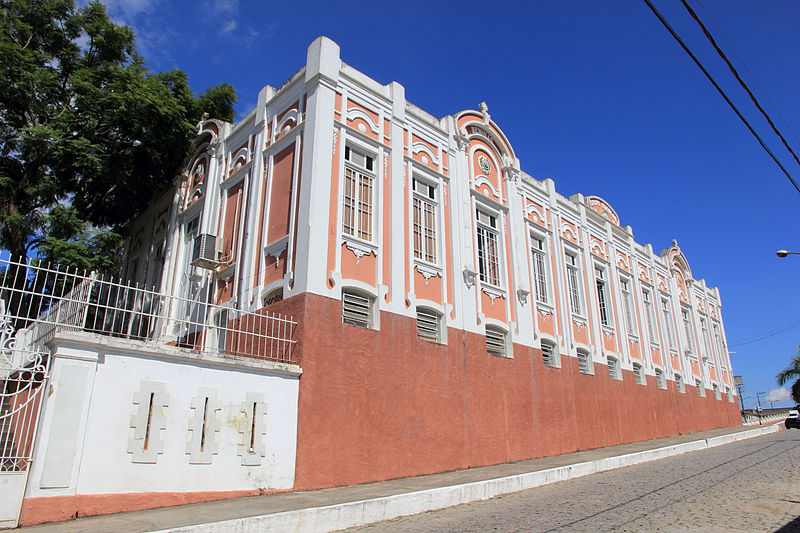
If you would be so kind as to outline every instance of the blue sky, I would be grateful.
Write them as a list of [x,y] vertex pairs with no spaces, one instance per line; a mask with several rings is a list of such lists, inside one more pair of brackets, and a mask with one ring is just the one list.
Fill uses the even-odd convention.
[[[152,70],[185,69],[195,90],[228,81],[238,90],[240,115],[254,108],[258,89],[268,84],[277,87],[304,64],[308,43],[321,34],[339,43],[343,60],[383,84],[398,80],[410,101],[439,118],[486,101],[492,116],[512,142],[524,170],[539,179],[553,178],[561,195],[595,194],[609,201],[638,240],[661,250],[677,239],[696,277],[721,290],[725,325],[735,373],[744,376],[746,407],[755,404],[755,393],[776,389],[775,374],[788,363],[800,343],[800,256],[777,259],[776,249],[800,250],[798,215],[800,195],[642,1],[542,1],[493,3],[464,1],[448,3],[426,2],[253,2],[242,0],[106,0],[111,19],[135,28],[140,49]],[[691,0],[694,7],[743,73],[761,99],[797,153],[800,148],[800,98],[800,3],[794,1]],[[798,181],[800,170],[755,110],[678,0],[652,0],[707,67]]]

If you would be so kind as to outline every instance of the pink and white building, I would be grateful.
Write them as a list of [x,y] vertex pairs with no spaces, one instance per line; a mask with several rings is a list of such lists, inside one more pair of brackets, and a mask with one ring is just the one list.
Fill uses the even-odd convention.
[[[484,105],[437,119],[410,103],[401,84],[382,85],[341,61],[337,44],[320,37],[309,46],[307,64],[277,89],[267,86],[260,92],[257,107],[235,125],[211,119],[199,123],[193,151],[173,190],[132,225],[122,276],[166,299],[158,314],[180,324],[155,328],[156,320],[134,322],[144,335],[97,336],[80,331],[60,332],[50,341],[52,394],[46,398],[22,504],[22,523],[272,491],[322,488],[487,465],[740,424],[718,290],[695,276],[675,240],[660,252],[638,242],[613,208],[599,196],[560,196],[552,180],[538,181],[523,170],[513,146]],[[277,334],[251,324],[266,316]]]

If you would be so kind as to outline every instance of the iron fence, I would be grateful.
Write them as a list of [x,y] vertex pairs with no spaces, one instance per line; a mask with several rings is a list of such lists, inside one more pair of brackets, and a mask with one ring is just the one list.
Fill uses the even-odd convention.
[[289,316],[263,310],[243,311],[230,306],[212,304],[202,299],[188,299],[160,293],[153,288],[144,287],[121,279],[71,268],[64,268],[31,260],[24,261],[0,260],[0,310],[16,333],[18,346],[22,340],[32,345],[43,345],[60,331],[82,331],[126,339],[156,341],[169,345],[205,352],[293,363],[294,334],[297,323]]

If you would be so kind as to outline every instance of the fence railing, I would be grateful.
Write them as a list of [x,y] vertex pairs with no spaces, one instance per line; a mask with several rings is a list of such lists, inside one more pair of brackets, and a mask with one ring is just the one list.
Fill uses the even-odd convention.
[[293,363],[294,334],[297,323],[289,316],[261,310],[247,312],[231,307],[212,304],[202,299],[191,299],[162,294],[153,289],[116,278],[85,271],[30,261],[0,260],[0,308],[17,333],[17,345],[23,338],[32,344],[40,345],[50,340],[60,331],[84,331],[126,339],[159,341],[165,344],[207,352]]

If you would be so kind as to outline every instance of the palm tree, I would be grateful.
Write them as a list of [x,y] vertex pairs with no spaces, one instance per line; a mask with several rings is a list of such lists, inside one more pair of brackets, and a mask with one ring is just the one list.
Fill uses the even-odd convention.
[[798,352],[791,360],[789,366],[782,370],[776,377],[777,382],[779,386],[782,386],[793,379],[795,380],[791,388],[791,394],[796,404],[800,405],[800,347],[798,347]]

